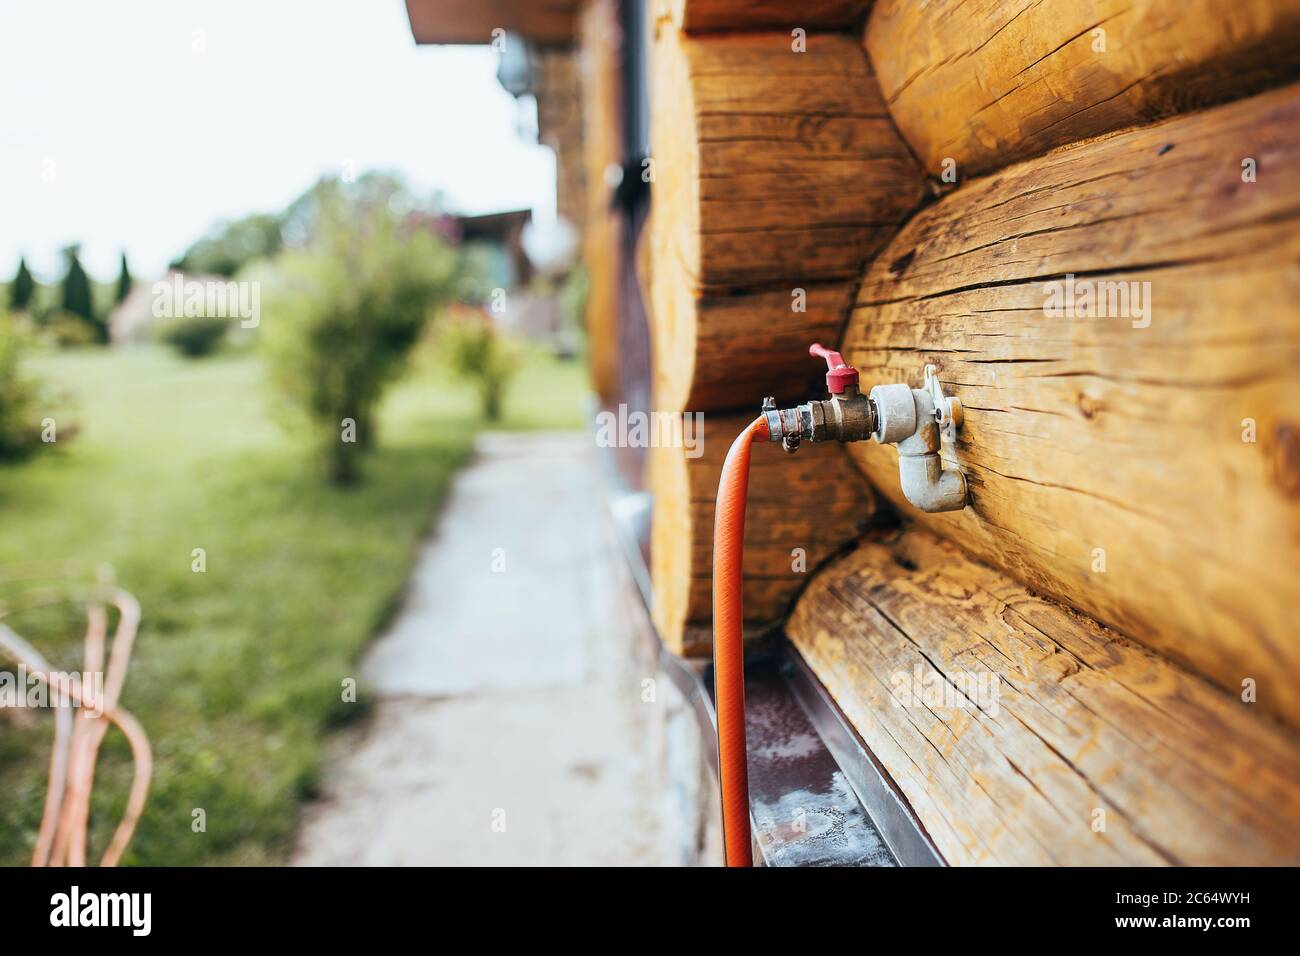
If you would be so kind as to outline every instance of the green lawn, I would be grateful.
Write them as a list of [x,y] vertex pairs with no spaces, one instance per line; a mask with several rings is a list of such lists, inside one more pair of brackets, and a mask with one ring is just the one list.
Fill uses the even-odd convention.
[[[139,864],[278,863],[289,848],[300,802],[318,787],[325,731],[365,708],[341,702],[342,680],[355,674],[360,651],[396,606],[417,545],[478,427],[474,397],[427,362],[392,392],[381,415],[379,442],[359,487],[340,491],[326,485],[309,449],[278,422],[256,357],[235,355],[193,362],[149,349],[120,353],[97,350],[37,357],[31,366],[65,393],[53,413],[62,437],[57,450],[20,465],[0,466],[0,564],[72,558],[111,562],[120,584],[140,600],[145,616],[122,701],[146,726],[157,762],[149,804],[125,862]],[[0,864],[27,863],[40,817],[52,724],[44,713],[26,728],[0,717]],[[577,428],[582,426],[582,366],[532,355],[510,388],[502,428]],[[5,620],[42,650],[56,667],[80,667],[81,612],[67,607],[13,613]],[[110,733],[101,760],[91,839],[96,860],[121,811],[129,772],[128,750],[118,734]],[[194,548],[206,549],[207,573],[190,570]],[[206,833],[191,831],[195,808],[206,812]],[[12,586],[0,589],[0,605],[18,603]]]

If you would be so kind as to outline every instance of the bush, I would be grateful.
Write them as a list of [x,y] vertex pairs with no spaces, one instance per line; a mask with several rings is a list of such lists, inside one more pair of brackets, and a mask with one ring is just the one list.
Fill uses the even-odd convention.
[[483,415],[489,421],[494,422],[500,420],[502,399],[505,388],[517,365],[503,339],[484,313],[476,309],[462,306],[450,311],[442,326],[440,340],[453,371],[461,377],[474,383],[480,393]]
[[181,355],[191,358],[198,358],[214,354],[222,343],[232,320],[222,317],[188,317],[174,319],[161,326],[158,331],[159,340],[176,349]]
[[62,309],[56,309],[41,316],[39,326],[42,339],[50,344],[62,347],[76,347],[99,344],[101,340],[98,331],[82,317]]
[[311,244],[282,254],[275,265],[261,331],[276,386],[294,410],[307,418],[327,459],[330,478],[341,485],[357,479],[360,453],[374,442],[375,409],[386,387],[400,374],[432,311],[449,296],[456,258],[447,243],[431,231],[413,226],[392,211],[402,204],[350,198],[344,191],[321,190]]
[[28,346],[28,338],[14,317],[0,313],[0,460],[16,460],[27,457],[43,447],[48,447],[42,440],[42,408],[44,391],[39,382],[22,371],[22,360]]

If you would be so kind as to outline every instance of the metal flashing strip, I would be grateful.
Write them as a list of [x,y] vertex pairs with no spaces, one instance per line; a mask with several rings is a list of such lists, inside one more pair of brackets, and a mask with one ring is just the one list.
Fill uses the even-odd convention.
[[838,765],[845,775],[890,849],[902,866],[941,866],[945,864],[907,800],[835,703],[826,689],[795,648],[786,642],[782,670],[790,688]]
[[781,650],[747,661],[745,681],[747,755],[751,826],[756,859],[766,866],[838,866],[893,867],[899,865],[853,787],[792,690],[784,672]]

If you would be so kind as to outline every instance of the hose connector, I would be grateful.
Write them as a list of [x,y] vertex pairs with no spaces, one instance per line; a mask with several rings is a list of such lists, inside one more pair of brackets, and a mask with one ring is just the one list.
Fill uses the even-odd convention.
[[780,441],[787,452],[794,453],[802,440],[817,442],[834,441],[844,442],[866,440],[875,431],[875,412],[870,400],[859,391],[859,374],[855,368],[845,363],[840,353],[814,343],[809,350],[811,355],[823,358],[827,364],[826,383],[831,396],[828,400],[811,402],[791,408],[778,409],[773,398],[764,398],[762,410],[768,425],[770,441]]
[[899,451],[900,485],[906,499],[925,512],[943,512],[963,509],[969,500],[965,476],[959,469],[944,467],[939,454],[943,437],[953,441],[965,418],[959,399],[944,394],[934,365],[925,366],[924,387],[916,390],[904,383],[875,386],[866,397],[860,393],[858,370],[844,362],[841,354],[814,343],[809,353],[826,360],[829,400],[813,401],[792,408],[778,409],[774,398],[764,398],[762,409],[771,441],[779,441],[788,453],[796,452],[802,440],[852,442],[871,438],[882,444],[895,444]]

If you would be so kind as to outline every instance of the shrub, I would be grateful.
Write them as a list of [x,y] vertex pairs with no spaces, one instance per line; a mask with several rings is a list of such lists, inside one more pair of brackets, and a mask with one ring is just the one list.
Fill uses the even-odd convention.
[[181,355],[191,358],[198,358],[210,355],[217,351],[226,336],[231,320],[223,317],[201,317],[174,318],[159,327],[158,336],[161,341],[177,350]]
[[430,230],[411,226],[392,211],[402,204],[351,199],[344,191],[322,190],[311,244],[282,254],[276,262],[261,330],[275,385],[294,410],[307,418],[327,459],[330,478],[341,485],[357,479],[360,453],[374,441],[375,411],[385,388],[400,374],[431,313],[450,293],[455,257],[448,245]]
[[23,458],[46,446],[42,439],[42,406],[44,390],[37,380],[24,372],[22,368],[23,357],[28,345],[28,338],[14,317],[0,313],[0,460],[15,460]]
[[76,347],[99,344],[101,340],[98,331],[82,317],[62,309],[55,309],[41,316],[39,326],[42,339],[50,344],[62,347]]
[[459,376],[474,383],[480,393],[483,416],[493,422],[500,420],[502,399],[505,388],[516,367],[515,361],[503,339],[484,313],[476,309],[462,306],[450,311],[442,326],[440,340],[453,371]]

